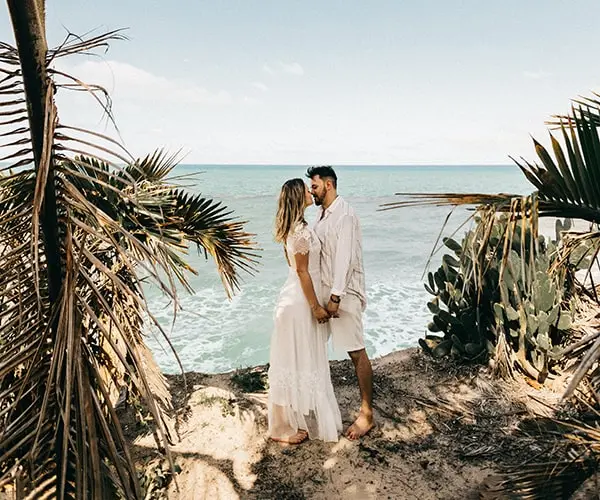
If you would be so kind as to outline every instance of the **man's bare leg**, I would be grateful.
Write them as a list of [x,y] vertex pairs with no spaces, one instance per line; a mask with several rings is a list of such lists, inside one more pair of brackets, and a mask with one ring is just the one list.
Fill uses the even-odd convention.
[[348,352],[353,362],[359,385],[361,397],[361,406],[359,415],[353,424],[346,431],[346,437],[352,440],[355,440],[365,435],[372,429],[374,425],[372,405],[373,383],[373,375],[371,363],[364,348],[358,351]]

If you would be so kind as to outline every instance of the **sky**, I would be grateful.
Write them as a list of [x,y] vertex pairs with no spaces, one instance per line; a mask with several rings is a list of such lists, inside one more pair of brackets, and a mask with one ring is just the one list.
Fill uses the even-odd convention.
[[[506,0],[499,2],[444,0],[319,0],[227,0],[167,2],[163,0],[51,0],[47,2],[47,26],[49,46],[59,45],[69,31],[80,35],[125,27],[128,41],[113,41],[109,50],[96,56],[77,56],[60,61],[59,68],[88,83],[102,84],[111,92],[115,117],[124,143],[133,154],[140,157],[160,147],[185,153],[184,162],[203,164],[381,164],[392,165],[453,164],[509,164],[508,155],[534,159],[531,135],[549,145],[546,121],[553,114],[567,112],[572,98],[600,90],[600,29],[600,1]],[[104,133],[113,131],[90,96],[61,93],[57,97],[60,119],[66,124],[92,127]],[[5,3],[0,18],[0,40],[15,43]]]

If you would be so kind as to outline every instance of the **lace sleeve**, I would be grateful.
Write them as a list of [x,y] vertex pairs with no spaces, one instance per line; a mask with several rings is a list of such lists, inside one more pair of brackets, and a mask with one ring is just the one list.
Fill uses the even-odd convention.
[[309,229],[305,226],[301,226],[289,236],[288,245],[289,253],[290,255],[299,254],[305,255],[309,253],[311,236]]

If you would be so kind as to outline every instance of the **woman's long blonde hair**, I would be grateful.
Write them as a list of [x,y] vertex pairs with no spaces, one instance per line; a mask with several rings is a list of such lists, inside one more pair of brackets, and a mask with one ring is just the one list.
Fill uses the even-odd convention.
[[298,178],[286,181],[283,185],[279,196],[278,205],[275,222],[275,241],[280,242],[285,244],[287,237],[293,229],[299,223],[306,224],[304,217],[304,213],[306,206],[306,188],[303,180]]

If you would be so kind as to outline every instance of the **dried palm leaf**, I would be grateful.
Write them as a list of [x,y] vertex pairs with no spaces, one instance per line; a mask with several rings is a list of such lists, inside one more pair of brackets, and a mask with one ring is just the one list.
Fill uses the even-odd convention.
[[142,277],[151,279],[177,303],[176,280],[188,287],[185,271],[193,271],[184,258],[189,244],[194,244],[215,259],[229,294],[239,285],[239,271],[252,271],[256,256],[253,240],[225,207],[208,199],[189,195],[167,179],[176,159],[159,151],[142,160],[134,160],[119,141],[105,135],[59,123],[54,102],[54,90],[78,89],[93,95],[112,118],[109,95],[100,87],[86,84],[73,77],[47,69],[53,59],[67,55],[87,52],[122,37],[117,31],[84,39],[69,37],[58,49],[48,50],[45,43],[43,2],[38,0],[8,1],[18,48],[0,42],[0,144],[3,160],[12,162],[0,171],[0,485],[14,483],[19,498],[99,498],[112,497],[143,498],[136,471],[115,407],[124,386],[132,399],[143,401],[154,420],[158,442],[169,458],[169,433],[163,422],[163,410],[170,405],[165,382],[145,345],[143,335],[145,317],[156,323],[143,296]]

